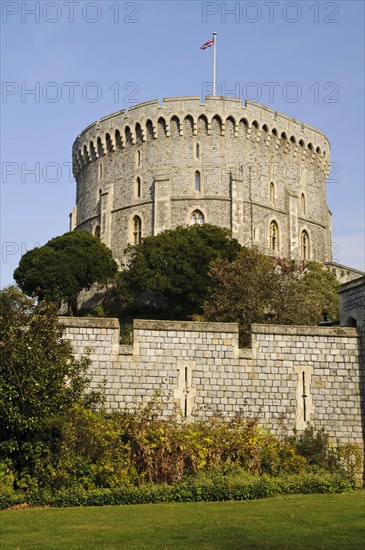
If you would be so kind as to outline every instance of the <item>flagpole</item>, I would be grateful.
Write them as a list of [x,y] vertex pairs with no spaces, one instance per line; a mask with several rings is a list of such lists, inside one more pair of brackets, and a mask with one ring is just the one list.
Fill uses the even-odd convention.
[[213,96],[216,96],[216,46],[217,32],[213,32],[213,45],[214,49],[213,58]]

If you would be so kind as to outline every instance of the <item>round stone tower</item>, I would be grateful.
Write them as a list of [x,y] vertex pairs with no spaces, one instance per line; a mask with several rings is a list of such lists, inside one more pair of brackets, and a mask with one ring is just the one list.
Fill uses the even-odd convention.
[[198,97],[177,97],[143,103],[108,116],[90,125],[77,138],[73,146],[73,168],[77,186],[76,206],[71,215],[71,229],[86,229],[99,236],[119,262],[123,261],[124,251],[129,243],[136,244],[144,237],[181,225],[196,223],[210,223],[229,229],[233,237],[245,246],[256,246],[266,254],[297,259],[312,259],[322,262],[331,261],[331,216],[326,204],[326,180],[329,172],[330,150],[327,138],[318,130],[249,100],[244,106],[239,99],[224,97],[207,97],[203,104]]

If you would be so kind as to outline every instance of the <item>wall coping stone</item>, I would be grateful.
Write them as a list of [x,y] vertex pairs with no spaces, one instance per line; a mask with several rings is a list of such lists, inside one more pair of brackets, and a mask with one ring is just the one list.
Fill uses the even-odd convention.
[[83,317],[69,317],[63,316],[59,318],[60,324],[69,328],[105,328],[120,329],[119,319],[115,318],[105,318]]
[[351,281],[349,281],[340,285],[338,292],[339,293],[347,292],[349,290],[359,287],[365,286],[365,275],[361,277]]
[[238,333],[238,327],[237,323],[226,323],[204,322],[178,321],[144,320],[134,320],[133,327],[135,329],[144,329],[158,331],[169,331],[167,330],[176,331],[215,332],[232,333]]
[[356,328],[344,327],[321,327],[317,326],[291,325],[277,325],[269,324],[265,325],[257,324],[252,324],[252,334],[280,334],[285,335],[308,336],[341,337],[345,337],[358,338],[358,333]]
[[[199,322],[187,321],[147,320],[136,320],[135,318],[133,325],[134,330],[170,331],[212,332],[231,333],[238,334],[238,323]],[[356,328],[348,327],[327,327],[294,325],[252,324],[252,334],[275,334],[305,336],[309,335],[329,337],[339,337],[343,336],[357,338],[358,334]],[[118,318],[69,317],[63,316],[59,318],[60,324],[68,328],[98,328],[119,329],[120,326]],[[356,282],[352,281],[346,285]],[[129,353],[126,348],[125,352]]]

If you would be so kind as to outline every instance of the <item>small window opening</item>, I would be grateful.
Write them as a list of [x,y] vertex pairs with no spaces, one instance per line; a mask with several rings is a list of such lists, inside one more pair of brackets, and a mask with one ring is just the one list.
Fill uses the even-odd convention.
[[191,218],[191,223],[192,225],[197,224],[201,225],[204,224],[204,216],[202,212],[198,210],[196,210],[192,213]]
[[133,245],[137,245],[141,243],[142,235],[142,222],[140,217],[136,215],[133,219]]
[[199,171],[196,171],[195,174],[195,191],[197,192],[201,192],[201,175]]

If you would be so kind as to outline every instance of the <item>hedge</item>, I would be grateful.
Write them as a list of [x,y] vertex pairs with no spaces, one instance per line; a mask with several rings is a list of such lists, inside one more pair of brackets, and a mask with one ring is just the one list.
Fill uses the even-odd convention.
[[6,493],[0,494],[0,508],[5,508],[24,503],[31,506],[42,506],[47,505],[57,507],[147,504],[152,503],[175,502],[220,501],[233,500],[249,500],[288,494],[338,493],[349,492],[352,488],[351,483],[340,474],[322,473],[310,473],[272,477],[265,475],[260,476],[244,473],[227,475],[219,474],[204,474],[192,476],[172,485],[147,483],[138,487],[130,485],[112,489],[104,488],[87,490],[78,486],[52,492],[48,490],[32,492],[27,494],[13,493]]

